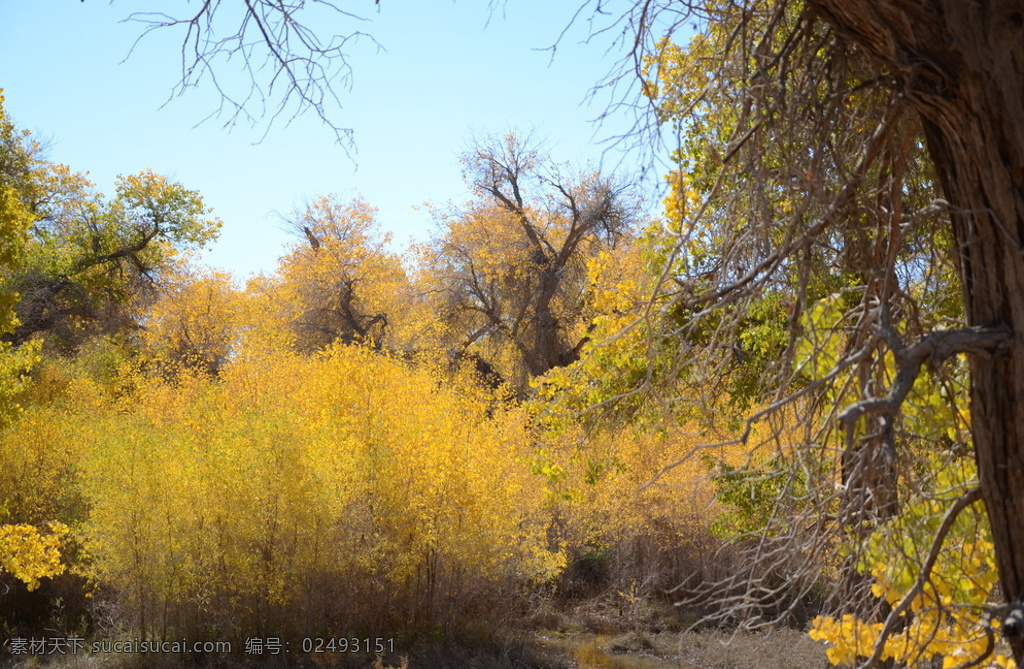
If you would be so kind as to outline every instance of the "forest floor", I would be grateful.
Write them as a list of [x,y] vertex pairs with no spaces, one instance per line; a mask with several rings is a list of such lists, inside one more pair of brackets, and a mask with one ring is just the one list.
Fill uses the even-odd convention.
[[[568,602],[558,606],[547,601],[523,620],[519,629],[504,635],[502,639],[476,647],[465,645],[413,648],[408,655],[384,658],[373,665],[373,669],[806,669],[827,669],[831,667],[827,659],[824,644],[812,640],[805,631],[785,627],[759,633],[700,628],[695,616],[679,612],[668,603],[633,599],[625,606],[620,592]],[[362,669],[368,665],[345,664],[345,669]]]
[[824,669],[831,666],[826,657],[824,644],[814,641],[803,631],[790,628],[781,628],[759,633],[693,627],[695,618],[678,612],[667,602],[634,602],[629,606],[620,606],[621,597],[599,597],[573,604],[567,611],[537,613],[530,622],[534,630],[527,638],[527,647],[551,663],[546,666],[585,669],[810,669]]
[[180,664],[180,659],[171,656],[142,658],[129,655],[54,657],[0,658],[0,669],[139,669],[143,668],[166,669],[179,666],[247,669],[459,669],[829,669],[824,644],[811,640],[805,631],[786,627],[758,633],[702,628],[695,624],[697,617],[679,612],[667,602],[624,597],[618,592],[556,604],[549,601],[539,602],[537,608],[490,639],[475,642],[417,643],[404,651],[382,657],[324,654],[260,662],[236,657],[208,657],[206,662]]

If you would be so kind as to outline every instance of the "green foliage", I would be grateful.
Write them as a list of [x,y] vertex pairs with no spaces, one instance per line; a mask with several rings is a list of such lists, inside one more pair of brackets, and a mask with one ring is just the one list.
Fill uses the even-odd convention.
[[779,533],[786,530],[777,523],[771,522],[776,512],[776,505],[781,498],[798,499],[806,496],[805,483],[791,465],[790,459],[782,455],[776,455],[772,457],[755,456],[742,465],[734,466],[704,456],[704,460],[713,473],[712,478],[715,490],[715,500],[727,506],[726,510],[717,515],[711,526],[713,533],[726,538],[746,537],[759,532]]
[[[92,184],[79,174],[74,174],[64,165],[44,164],[47,172],[39,176],[49,189],[50,199],[40,205],[30,251],[30,265],[43,274],[74,278],[86,288],[96,289],[105,285],[103,274],[115,269],[138,279],[150,279],[182,250],[199,247],[216,238],[221,222],[209,217],[210,210],[204,205],[200,194],[149,170],[133,175],[119,175],[116,179],[114,197],[108,201],[92,191]],[[114,285],[107,286],[108,293],[121,294],[125,288]]]
[[1,276],[0,287],[9,294],[17,293],[16,312],[19,323],[11,327],[4,339],[18,346],[41,334],[58,350],[69,354],[95,333],[110,334],[129,329],[137,315],[131,312],[152,295],[154,287],[173,266],[182,252],[215,240],[221,221],[211,218],[199,194],[146,169],[138,174],[117,177],[115,196],[109,200],[94,192],[91,184],[84,176],[40,157],[41,147],[25,136],[19,146],[23,157],[17,163],[21,170],[18,180],[23,206],[21,217],[28,233],[22,235],[22,264]]

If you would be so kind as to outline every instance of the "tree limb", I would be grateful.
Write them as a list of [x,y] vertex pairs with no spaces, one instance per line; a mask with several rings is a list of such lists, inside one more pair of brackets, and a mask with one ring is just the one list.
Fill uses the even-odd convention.
[[982,499],[980,488],[975,487],[961,496],[947,512],[932,542],[929,552],[918,577],[914,584],[887,616],[881,632],[875,643],[872,654],[861,667],[866,668],[876,666],[883,654],[886,641],[895,632],[901,616],[907,611],[916,597],[923,592],[924,587],[930,579],[931,572],[938,557],[946,537],[960,513],[972,504]]
[[939,363],[957,353],[967,353],[977,355],[989,355],[1008,342],[1013,334],[1007,326],[977,326],[930,333],[909,346],[904,346],[892,330],[883,325],[883,336],[891,346],[896,359],[897,375],[888,395],[883,398],[868,398],[855,403],[839,414],[838,418],[850,429],[855,422],[865,415],[872,414],[892,415],[896,413],[914,384],[924,362]]

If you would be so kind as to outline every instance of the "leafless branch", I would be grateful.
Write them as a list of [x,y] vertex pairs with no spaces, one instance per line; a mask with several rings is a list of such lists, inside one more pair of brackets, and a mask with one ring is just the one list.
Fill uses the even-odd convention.
[[[162,12],[134,12],[125,20],[142,24],[144,29],[132,48],[133,52],[143,39],[157,31],[173,30],[181,34],[181,78],[172,90],[172,97],[182,94],[208,80],[220,96],[220,105],[207,118],[226,115],[225,128],[243,121],[255,126],[266,119],[266,132],[279,118],[289,123],[310,109],[334,133],[336,141],[349,153],[353,149],[352,130],[338,125],[337,114],[342,109],[341,92],[351,87],[352,75],[349,59],[352,49],[361,41],[368,42],[379,51],[383,48],[367,33],[357,30],[344,33],[325,34],[318,29],[326,20],[337,19],[359,22],[368,20],[326,0],[245,0],[238,8],[221,0],[204,0],[190,16],[178,17]],[[228,70],[234,60],[245,81],[237,93]]]
[[883,398],[868,398],[853,404],[837,416],[842,423],[851,426],[864,415],[874,414],[891,416],[898,412],[918,376],[921,367],[926,363],[935,365],[958,353],[966,353],[976,355],[991,355],[1011,338],[1012,332],[1005,326],[988,327],[978,326],[930,333],[908,346],[904,346],[894,331],[883,326],[883,330],[896,359],[897,375],[888,395]]

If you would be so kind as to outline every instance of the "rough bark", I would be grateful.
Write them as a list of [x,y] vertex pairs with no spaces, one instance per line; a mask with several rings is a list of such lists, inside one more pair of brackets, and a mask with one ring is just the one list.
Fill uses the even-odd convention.
[[[949,202],[962,275],[966,319],[969,326],[1010,327],[1014,337],[997,355],[974,355],[970,357],[972,430],[982,490],[993,533],[1002,590],[1009,603],[1024,601],[1024,334],[1024,49],[1024,4],[1017,0],[811,0],[810,7],[844,37],[849,39],[890,67],[907,103],[920,114],[937,174]],[[1008,634],[1018,664],[1024,662],[1024,637]]]

